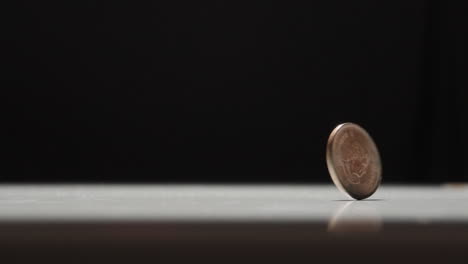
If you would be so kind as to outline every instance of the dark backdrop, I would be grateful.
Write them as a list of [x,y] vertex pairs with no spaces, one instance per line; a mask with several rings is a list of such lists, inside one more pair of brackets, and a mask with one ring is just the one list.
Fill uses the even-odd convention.
[[5,132],[3,152],[8,155],[0,177],[5,181],[329,181],[325,160],[326,139],[335,125],[348,121],[359,123],[369,131],[379,146],[384,164],[384,181],[407,181],[430,182],[467,180],[464,169],[466,119],[465,33],[467,25],[463,9],[455,3],[440,4],[436,1],[296,1],[240,3],[236,1],[115,1],[108,3],[97,1],[61,1],[57,3],[38,1],[23,1],[6,10],[9,15],[3,31],[3,90],[6,107],[3,128]]

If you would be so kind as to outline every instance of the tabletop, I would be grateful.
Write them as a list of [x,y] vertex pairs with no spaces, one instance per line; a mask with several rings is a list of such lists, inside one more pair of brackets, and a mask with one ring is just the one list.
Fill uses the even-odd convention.
[[[139,256],[147,260],[159,259],[177,261],[185,261],[198,257],[219,259],[229,255],[236,256],[268,258],[270,262],[281,256],[294,257],[303,261],[311,258],[341,261],[345,258],[365,256],[360,262],[384,255],[383,262],[393,262],[397,256],[423,257],[428,262],[455,260],[468,258],[468,184],[449,184],[425,186],[419,185],[384,185],[369,199],[357,201],[348,198],[331,185],[291,184],[273,184],[269,185],[253,184],[149,184],[0,184],[0,242],[6,259],[30,261],[34,257],[45,257],[61,261],[65,258],[69,261],[69,252],[86,251],[90,260],[113,259],[114,263]],[[83,257],[76,257],[76,261],[81,262]]]

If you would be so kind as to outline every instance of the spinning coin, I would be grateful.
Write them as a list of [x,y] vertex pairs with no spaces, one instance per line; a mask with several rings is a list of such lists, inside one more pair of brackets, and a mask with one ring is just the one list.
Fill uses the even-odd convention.
[[356,200],[364,199],[372,195],[377,189],[381,181],[381,177],[382,171],[381,162],[378,150],[374,142],[368,133],[361,127],[352,123],[345,123],[336,127],[332,132],[329,138],[327,146],[327,166],[332,179],[336,187]]

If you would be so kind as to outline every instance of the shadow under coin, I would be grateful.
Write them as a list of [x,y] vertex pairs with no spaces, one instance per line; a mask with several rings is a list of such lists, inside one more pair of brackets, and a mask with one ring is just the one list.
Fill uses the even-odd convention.
[[[340,202],[345,202],[358,201],[354,199],[336,199],[338,200],[333,200],[331,201]],[[384,199],[364,199],[366,200],[362,200],[362,202],[377,201],[384,201]]]
[[349,201],[340,205],[338,209],[334,213],[328,222],[327,231],[333,233],[372,233],[379,232],[382,228],[383,224],[383,220],[376,207],[375,207],[370,203],[359,201]]

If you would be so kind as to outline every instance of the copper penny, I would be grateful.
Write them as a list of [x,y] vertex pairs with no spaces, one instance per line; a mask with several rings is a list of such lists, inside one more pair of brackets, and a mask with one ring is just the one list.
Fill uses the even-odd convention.
[[368,198],[376,191],[381,181],[382,167],[378,150],[374,142],[368,133],[361,127],[352,123],[344,123],[336,127],[332,132],[329,138],[327,146],[327,166],[332,179],[337,188],[357,200]]

